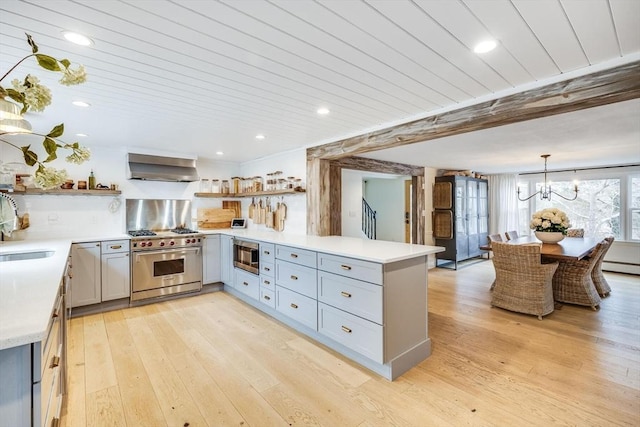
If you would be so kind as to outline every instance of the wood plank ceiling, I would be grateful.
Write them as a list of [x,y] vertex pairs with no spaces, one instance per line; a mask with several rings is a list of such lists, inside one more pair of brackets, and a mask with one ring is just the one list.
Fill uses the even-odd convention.
[[[33,127],[46,129],[64,120],[68,135],[85,132],[87,146],[121,146],[173,150],[178,144],[183,152],[216,159],[215,151],[223,151],[225,160],[244,161],[295,148],[322,144],[519,91],[568,75],[625,64],[640,58],[640,2],[627,0],[440,0],[296,1],[228,0],[216,1],[156,0],[3,0],[0,4],[0,69],[5,71],[29,52],[23,32],[31,33],[43,52],[86,65],[90,79],[85,85],[68,88],[55,83],[57,78],[27,62],[1,83],[32,72],[53,90],[54,104],[42,114],[29,114]],[[90,36],[95,44],[87,49],[71,45],[61,38],[62,30],[74,30]],[[487,37],[499,40],[498,49],[481,56],[472,53],[473,45]],[[78,98],[91,103],[92,108],[80,111],[69,105]],[[319,106],[331,109],[329,116],[317,116]],[[265,141],[255,141],[255,134],[265,134]]]

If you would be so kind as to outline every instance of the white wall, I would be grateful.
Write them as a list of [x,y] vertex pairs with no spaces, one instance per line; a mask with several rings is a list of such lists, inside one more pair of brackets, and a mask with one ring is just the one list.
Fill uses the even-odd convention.
[[[247,162],[240,164],[239,176],[261,176],[265,178],[266,185],[266,174],[276,171],[282,171],[282,177],[287,177],[291,176],[301,178],[306,189],[306,149],[299,149]],[[275,208],[277,201],[283,201],[287,207],[287,215],[284,232],[288,234],[297,234],[302,235],[306,234],[306,193],[299,193],[299,194],[280,196],[271,198],[271,204]],[[242,211],[244,217],[248,217],[248,208],[251,203],[251,198],[242,199]],[[253,229],[264,231],[272,231],[263,225],[255,224],[249,219],[247,227]],[[262,198],[264,204],[266,199]]]
[[[92,236],[125,233],[125,217],[124,206],[126,198],[156,198],[185,199],[194,200],[194,219],[197,207],[221,207],[221,199],[194,199],[193,194],[199,190],[199,182],[185,183],[131,180],[126,179],[126,149],[92,148],[92,156],[90,160],[81,165],[70,164],[61,159],[51,162],[51,166],[66,169],[70,178],[76,182],[80,180],[87,180],[90,172],[93,168],[97,183],[107,185],[117,183],[122,193],[119,197],[107,196],[22,195],[14,194],[14,198],[18,204],[20,216],[28,211],[30,218],[30,225],[28,229],[13,233],[12,238],[19,239],[67,236]],[[239,164],[202,159],[197,162],[198,171],[201,177],[227,177],[237,175],[239,170]],[[1,152],[3,162],[22,161],[19,150],[6,149],[6,144],[1,144],[3,148]],[[112,209],[119,203],[119,208]]]
[[383,179],[369,178],[365,179],[365,198],[373,210],[376,211],[376,224],[377,240],[393,241],[398,242],[405,242],[405,181],[407,177],[402,178],[390,179]]
[[342,169],[342,187],[341,191],[342,197],[341,203],[342,207],[341,217],[342,229],[342,236],[355,237],[365,237],[362,231],[362,210],[363,182],[364,172],[346,169]]

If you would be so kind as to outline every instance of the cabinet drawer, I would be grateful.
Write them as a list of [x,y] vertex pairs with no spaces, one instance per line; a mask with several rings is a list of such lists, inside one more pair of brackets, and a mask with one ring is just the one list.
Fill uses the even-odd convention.
[[276,282],[278,286],[282,286],[294,291],[315,299],[317,298],[317,271],[312,268],[280,260],[276,260]]
[[267,262],[274,263],[275,261],[275,245],[273,244],[267,243],[263,243],[261,242],[259,246],[260,250],[260,262]]
[[276,307],[276,302],[275,293],[273,290],[262,287],[260,287],[260,301],[265,304],[275,309]]
[[276,258],[282,260],[283,260],[305,266],[315,268],[317,267],[316,252],[284,246],[278,245],[276,248]]
[[322,271],[318,271],[318,300],[320,301],[379,324],[383,324],[383,297],[382,286],[345,277]]
[[257,300],[259,299],[259,283],[260,281],[258,276],[236,269],[235,273],[236,275],[235,285],[235,289]]
[[105,241],[101,242],[101,248],[102,254],[122,252],[129,252],[129,240],[118,240],[116,241]]
[[323,303],[318,303],[319,316],[318,323],[318,328],[319,332],[372,360],[379,363],[384,363],[383,336],[383,327],[379,325],[330,306]]
[[317,329],[317,301],[308,297],[278,286],[276,289],[276,310],[301,323],[316,331]]
[[275,277],[275,264],[271,262],[263,262],[261,259],[260,264],[260,274],[266,276]]
[[272,277],[261,275],[260,278],[260,286],[264,288],[269,289],[273,291],[275,290],[275,279]]
[[40,345],[33,347],[39,349],[36,356],[33,367],[33,381],[36,382],[41,381],[43,374],[50,364],[54,356],[60,356],[59,352],[61,320],[63,315],[62,309],[62,297],[58,296],[52,315],[49,326],[47,337],[42,341]]
[[61,410],[62,396],[60,392],[61,368],[57,367],[52,373],[52,380],[50,385],[45,391],[44,384],[41,390],[41,416],[44,421],[42,425],[46,427],[52,426],[53,418],[59,418]]
[[327,254],[318,253],[318,269],[344,276],[377,284],[382,285],[383,281],[383,277],[382,264]]

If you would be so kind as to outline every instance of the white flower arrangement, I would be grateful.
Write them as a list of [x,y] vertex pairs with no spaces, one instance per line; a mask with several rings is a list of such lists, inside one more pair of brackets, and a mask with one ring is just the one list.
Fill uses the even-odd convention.
[[563,236],[567,234],[567,229],[571,227],[571,224],[566,214],[562,211],[556,208],[548,208],[535,212],[532,216],[530,224],[530,228],[536,231],[549,232],[562,232]]
[[[10,70],[0,77],[0,100],[6,103],[21,104],[20,116],[30,110],[40,112],[50,105],[52,100],[51,91],[45,86],[41,84],[39,79],[31,74],[27,74],[23,81],[14,78],[11,82],[12,87],[6,88],[2,86],[2,82],[16,67],[29,58],[35,57],[39,66],[49,71],[62,73],[59,83],[66,86],[81,84],[85,82],[87,78],[86,72],[83,66],[79,65],[75,68],[71,68],[71,62],[66,59],[59,59],[40,53],[38,47],[30,35],[26,34],[28,43],[32,52],[16,63]],[[68,163],[80,164],[90,158],[90,152],[88,148],[81,146],[78,142],[66,143],[59,139],[64,131],[64,124],[60,123],[47,134],[31,132],[32,135],[43,137],[42,146],[48,156],[41,161],[36,152],[31,149],[31,145],[19,146],[9,141],[8,137],[25,132],[10,131],[0,130],[0,141],[22,151],[25,163],[29,166],[37,166],[35,173],[35,182],[38,187],[45,189],[56,188],[67,179],[67,173],[65,169],[58,170],[44,164],[56,160],[58,148],[72,151],[65,159]]]

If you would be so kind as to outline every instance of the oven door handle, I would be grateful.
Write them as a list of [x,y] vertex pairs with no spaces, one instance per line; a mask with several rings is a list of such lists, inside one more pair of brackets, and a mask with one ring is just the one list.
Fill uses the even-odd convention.
[[194,252],[197,256],[200,252],[201,248],[197,247],[198,248],[191,248],[177,249],[173,250],[167,249],[155,251],[145,251],[135,252],[136,258],[136,263],[140,261],[140,257],[145,256],[164,254],[170,252],[173,254],[188,255],[189,252]]

